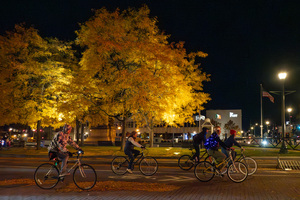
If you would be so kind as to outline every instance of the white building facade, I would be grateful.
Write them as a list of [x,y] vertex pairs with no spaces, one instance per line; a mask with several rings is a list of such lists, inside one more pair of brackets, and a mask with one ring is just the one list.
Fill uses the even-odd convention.
[[225,124],[227,124],[230,120],[242,130],[242,110],[240,109],[233,109],[231,110],[206,110],[206,117],[218,122],[219,123],[220,123],[221,130],[221,134],[220,139],[224,138],[226,132],[229,137],[229,131],[224,129]]

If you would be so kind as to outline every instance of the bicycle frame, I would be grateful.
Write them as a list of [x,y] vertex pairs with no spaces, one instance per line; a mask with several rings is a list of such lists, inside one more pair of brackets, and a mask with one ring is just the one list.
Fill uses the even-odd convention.
[[[230,150],[229,153],[229,157],[225,159],[225,160],[220,163],[215,165],[216,166],[213,166],[215,169],[220,166],[223,165],[221,169],[217,170],[214,171],[218,174],[220,174],[220,173],[223,169],[229,165],[230,161],[233,163],[235,162],[233,159],[232,154],[232,150]],[[233,165],[235,169],[236,170],[237,170],[235,166],[236,165]],[[214,157],[213,159],[215,160]]]
[[[70,168],[66,171],[69,173],[78,166],[82,165],[81,164],[81,162],[82,154],[73,153],[73,154],[77,154],[77,159],[76,161],[71,168]],[[58,164],[62,161],[56,159],[54,164],[55,166],[59,166],[60,169],[60,164]],[[81,174],[85,176],[82,171],[80,167],[80,170]]]
[[[199,160],[200,160],[206,155],[208,155],[207,150],[201,151],[200,149],[200,153]],[[191,157],[195,157],[196,152],[194,151],[195,150],[190,148],[189,150],[193,151],[191,153]],[[203,153],[201,157],[201,154],[203,152],[205,153]]]
[[246,157],[244,154],[244,150],[242,150],[240,155],[236,160],[236,161],[240,161]]
[[[138,155],[136,156],[138,157],[134,158],[134,162],[133,163],[134,165],[138,163],[144,158],[144,153],[142,149],[142,152]],[[127,155],[127,157],[129,163],[129,158]]]

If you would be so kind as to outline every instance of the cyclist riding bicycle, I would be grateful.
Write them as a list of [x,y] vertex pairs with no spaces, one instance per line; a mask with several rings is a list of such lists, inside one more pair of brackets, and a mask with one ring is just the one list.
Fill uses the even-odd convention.
[[197,134],[193,136],[193,145],[196,152],[195,153],[193,157],[192,158],[192,159],[196,159],[197,162],[199,162],[200,148],[201,147],[199,147],[202,142],[204,143],[206,140],[206,135],[208,131],[208,128],[204,127],[202,130],[202,132],[198,133]]
[[83,152],[79,146],[74,142],[70,136],[71,131],[72,129],[71,125],[65,124],[63,128],[63,131],[58,132],[54,137],[50,144],[48,148],[48,151],[49,159],[52,160],[57,157],[58,157],[58,159],[62,161],[60,173],[60,176],[71,175],[66,171],[67,167],[67,163],[68,159],[73,155],[68,151],[67,147],[66,149],[67,144],[71,145],[74,149],[79,150],[81,150]]
[[[219,149],[219,145],[221,145],[223,148],[228,149],[228,148],[225,143],[220,140],[219,136],[221,132],[221,130],[220,126],[216,126],[215,132],[213,132],[211,136],[206,140],[205,144],[204,144],[206,149],[208,150],[208,154],[214,158],[216,162],[216,164],[218,164],[222,162],[226,159],[226,155],[218,150]],[[219,169],[223,167],[224,166],[218,166]]]
[[134,160],[140,153],[140,151],[134,149],[134,146],[136,146],[140,148],[145,148],[145,147],[135,141],[137,137],[137,132],[135,131],[133,131],[128,138],[126,142],[124,152],[130,159],[130,161],[127,170],[128,173],[132,174],[132,165]]
[[[239,148],[243,149],[239,143],[235,140],[236,132],[235,130],[230,130],[230,137],[224,142],[226,146],[230,148],[231,147],[234,145],[238,146]],[[224,148],[222,146],[221,151],[227,156],[225,157],[229,157],[228,151]],[[232,149],[232,155],[234,161],[235,158],[237,153],[233,150]]]

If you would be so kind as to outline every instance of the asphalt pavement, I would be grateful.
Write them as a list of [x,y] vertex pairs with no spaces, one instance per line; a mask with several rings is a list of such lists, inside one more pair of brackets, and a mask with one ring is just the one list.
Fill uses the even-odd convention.
[[[81,199],[87,199],[114,200],[119,199],[126,200],[175,199],[186,200],[190,199],[225,200],[244,199],[257,200],[300,200],[300,194],[299,186],[300,182],[300,170],[295,170],[285,171],[278,168],[278,157],[254,157],[258,164],[258,171],[254,175],[250,176],[242,183],[235,183],[231,181],[226,177],[216,177],[209,182],[200,182],[195,177],[193,171],[184,171],[178,168],[177,164],[178,158],[157,158],[159,165],[159,170],[155,175],[148,177],[144,176],[135,169],[134,174],[127,174],[123,176],[118,176],[112,173],[110,169],[110,163],[113,157],[107,156],[93,157],[85,157],[84,161],[94,166],[97,172],[99,179],[98,184],[103,184],[103,181],[123,181],[131,183],[133,188],[136,188],[135,183],[158,183],[165,187],[165,184],[178,186],[178,189],[165,192],[138,190],[118,190],[114,191],[110,190],[104,191],[75,191],[63,192],[57,189],[66,187],[66,184],[59,184],[55,189],[49,190],[43,190],[34,185],[24,185],[20,184],[12,185],[0,185],[0,200],[37,199],[70,199],[74,200]],[[36,166],[41,163],[47,161],[46,156],[6,155],[0,155],[0,181],[7,177],[15,177],[32,178]],[[291,160],[299,160],[299,157],[290,157]],[[71,177],[67,182],[72,183]]]

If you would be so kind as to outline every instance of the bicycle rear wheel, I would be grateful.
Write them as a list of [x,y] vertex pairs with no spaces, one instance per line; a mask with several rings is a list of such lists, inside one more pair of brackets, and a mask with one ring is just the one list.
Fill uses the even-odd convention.
[[118,175],[123,175],[127,172],[126,170],[128,167],[129,163],[127,159],[125,158],[127,157],[122,156],[119,156],[115,157],[112,161],[111,168],[114,173]]
[[246,157],[242,158],[240,162],[244,163],[247,167],[248,171],[248,175],[253,175],[257,170],[257,163],[253,158],[249,157]]
[[88,190],[92,188],[93,188],[96,183],[97,179],[97,175],[93,167],[87,164],[82,164],[78,166],[77,166],[74,171],[73,174],[73,180],[76,186],[81,189],[84,190]]
[[35,182],[37,186],[43,189],[51,189],[55,187],[58,184],[59,180],[59,172],[56,166],[52,164],[48,163],[43,163],[45,164],[42,164],[35,170],[34,177]]
[[178,165],[182,170],[186,170],[186,171],[191,169],[194,165],[194,163],[192,159],[191,160],[191,156],[187,155],[182,155],[178,160]]
[[230,165],[227,170],[227,174],[230,180],[232,180],[234,182],[238,183],[242,182],[247,178],[248,174],[248,170],[245,164],[241,162],[235,162],[231,164]]
[[200,162],[195,166],[194,173],[197,179],[202,182],[207,182],[211,180],[215,175],[215,172],[214,168],[211,163],[210,163],[206,161],[201,161],[203,162]]
[[155,158],[148,156],[146,157],[144,157],[141,161],[139,165],[139,170],[140,168],[141,173],[147,176],[151,176],[153,175],[157,172],[158,168],[158,164]]

